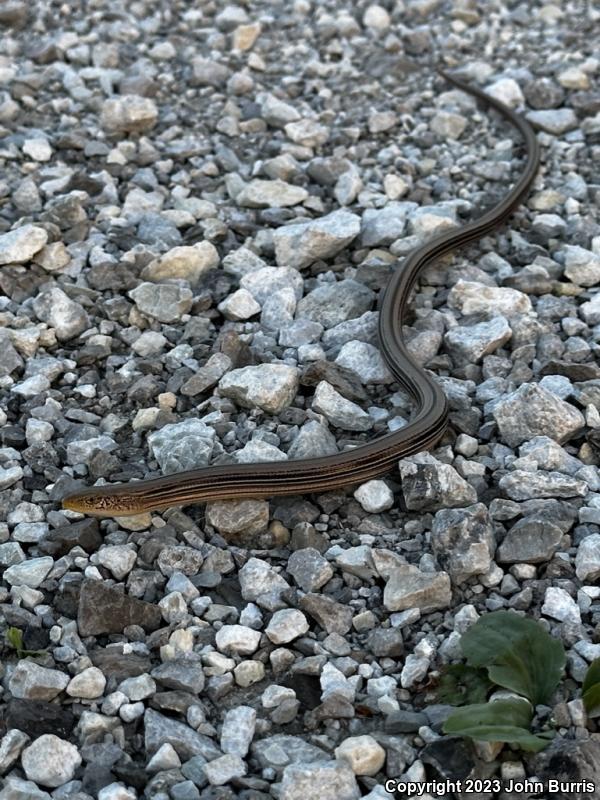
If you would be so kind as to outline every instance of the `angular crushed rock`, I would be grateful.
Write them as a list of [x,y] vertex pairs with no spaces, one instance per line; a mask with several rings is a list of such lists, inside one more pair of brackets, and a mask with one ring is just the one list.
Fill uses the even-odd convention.
[[77,617],[77,623],[80,635],[85,637],[113,633],[122,633],[125,628],[131,625],[138,625],[147,630],[155,630],[161,625],[161,612],[154,604],[142,601],[103,583],[95,580],[85,580],[81,587]]
[[[13,0],[2,5],[0,239],[0,613],[4,640],[0,702],[0,799],[192,800],[382,798],[386,780],[552,777],[598,781],[594,714],[586,714],[579,689],[590,664],[599,656],[600,495],[599,234],[597,207],[598,63],[587,8],[576,25],[559,4],[498,3],[493,18],[476,3],[367,3],[357,9],[330,4],[279,3],[276,15],[254,3],[172,3],[164,14],[144,0],[131,4],[67,4],[52,20],[40,4]],[[417,403],[383,360],[377,325],[383,292],[423,242],[472,222],[495,206],[524,171],[519,134],[419,62],[426,51],[437,62],[442,54],[459,76],[528,116],[537,130],[544,166],[511,222],[426,267],[410,296],[403,322],[408,355],[438,382],[448,399],[449,425],[430,453],[415,453],[385,475],[362,471],[353,485],[299,494],[296,459],[344,454],[411,424]],[[559,730],[549,759],[506,748],[472,748],[441,730],[451,710],[432,690],[447,664],[461,662],[460,637],[478,618],[498,608],[535,618],[566,648],[568,670],[549,706],[536,709],[536,725],[552,718]],[[61,497],[84,486],[125,483],[219,465],[221,475],[245,463],[244,479],[253,484],[252,465],[288,462],[290,494],[217,500],[103,520],[59,508]],[[329,476],[331,463],[320,459],[312,472]]]

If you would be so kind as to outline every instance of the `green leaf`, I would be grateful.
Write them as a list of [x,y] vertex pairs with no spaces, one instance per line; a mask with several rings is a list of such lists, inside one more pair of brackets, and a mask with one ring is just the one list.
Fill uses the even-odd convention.
[[[527,698],[534,704],[544,702],[537,698],[540,694],[537,690],[534,674],[529,666],[525,657],[513,651],[509,651],[499,658],[496,664],[488,666],[488,674],[491,680],[498,685],[515,692]],[[522,641],[522,646],[526,648],[526,642]]]
[[583,684],[582,689],[583,694],[587,693],[590,688],[595,685],[600,683],[600,657],[591,663],[586,673]]
[[548,745],[549,739],[538,737],[527,730],[532,717],[532,707],[526,700],[516,699],[508,699],[479,704],[469,705],[454,712],[445,722],[443,727],[444,733],[459,735],[479,740],[505,742],[517,745],[526,751],[537,752]]
[[23,635],[22,631],[18,628],[14,627],[9,627],[5,635],[6,641],[14,650],[21,651],[23,647]]
[[585,708],[588,713],[590,713],[600,707],[600,683],[595,683],[585,692],[584,692],[582,697]]
[[514,691],[526,697],[534,704],[547,703],[559,683],[567,659],[561,641],[553,638],[534,620],[521,617],[509,611],[496,611],[481,617],[461,638],[461,647],[469,665],[475,667],[486,667],[491,680],[499,685]]
[[530,724],[533,713],[533,709],[530,703],[522,698],[505,698],[481,704],[473,704],[456,710],[446,721],[444,729],[451,724],[472,727],[477,724],[486,725],[497,725],[525,727]]
[[470,703],[483,703],[492,687],[492,684],[484,670],[471,667],[464,664],[455,664],[444,667],[436,692],[436,698],[438,702],[456,705],[462,705]]

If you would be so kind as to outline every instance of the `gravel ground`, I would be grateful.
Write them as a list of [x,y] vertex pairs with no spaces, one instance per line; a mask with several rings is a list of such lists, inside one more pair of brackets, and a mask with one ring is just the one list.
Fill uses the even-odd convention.
[[[579,692],[587,664],[600,655],[600,367],[600,226],[597,221],[600,102],[599,12],[590,3],[488,2],[424,0],[248,2],[9,2],[0,7],[0,635],[0,799],[202,800],[345,800],[386,798],[385,779],[523,778],[565,775],[595,780],[596,792],[565,797],[600,797],[600,728],[584,712]],[[377,348],[377,295],[403,256],[426,238],[475,218],[503,197],[524,162],[517,133],[431,72],[437,62],[524,112],[539,132],[544,164],[529,197],[507,227],[428,271],[414,298],[409,348],[442,384],[451,405],[449,433],[433,452],[405,459],[391,475],[345,491],[287,499],[220,503],[102,522],[60,510],[60,498],[74,488],[223,463],[284,460],[338,452],[408,423],[411,403],[393,382]],[[441,733],[451,707],[438,704],[431,688],[442,667],[460,657],[459,637],[482,613],[510,608],[538,619],[568,650],[567,674],[551,705],[535,711],[556,724],[559,740],[536,759],[508,747],[471,746]],[[442,790],[422,797],[527,798],[536,793],[455,793]],[[23,630],[23,654],[5,641],[9,626]]]

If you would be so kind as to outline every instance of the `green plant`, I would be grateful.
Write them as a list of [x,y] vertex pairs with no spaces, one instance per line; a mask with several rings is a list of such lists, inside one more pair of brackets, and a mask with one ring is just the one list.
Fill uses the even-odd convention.
[[586,711],[590,714],[600,708],[600,657],[591,663],[586,673],[582,688],[582,697]]
[[[496,611],[481,617],[461,638],[460,645],[466,660],[463,671],[455,671],[450,677],[458,683],[454,688],[454,695],[471,701],[475,696],[482,701],[494,686],[503,688],[515,693],[518,697],[466,705],[452,714],[443,726],[445,732],[482,740],[509,742],[525,750],[536,751],[546,747],[551,731],[536,735],[529,730],[535,705],[548,703],[564,672],[566,657],[562,643],[552,637],[536,622],[508,611]],[[487,688],[484,682],[486,676],[488,681]]]
[[459,705],[483,703],[486,699],[493,685],[489,679],[485,670],[475,668],[462,664],[453,664],[447,666],[443,669],[437,686],[436,693],[438,702],[447,703],[453,705]]
[[506,742],[518,746],[527,751],[537,752],[549,744],[548,734],[534,735],[528,728],[531,724],[533,708],[527,699],[516,698],[500,699],[486,703],[469,705],[458,710],[448,718],[444,726],[444,731],[449,734],[456,734],[478,740]]
[[8,645],[17,652],[18,657],[21,658],[29,656],[36,656],[43,655],[43,651],[38,651],[28,650],[23,647],[23,632],[19,628],[13,627],[9,627],[5,634],[5,638]]
[[507,611],[496,611],[482,617],[461,637],[461,648],[470,666],[486,668],[489,678],[492,682],[527,698],[535,705],[547,703],[559,683],[565,667],[566,657],[562,643],[552,637],[535,621]]

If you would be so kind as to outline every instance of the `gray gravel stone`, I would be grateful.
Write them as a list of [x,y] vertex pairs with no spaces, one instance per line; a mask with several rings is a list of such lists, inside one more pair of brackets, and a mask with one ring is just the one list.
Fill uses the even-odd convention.
[[221,786],[236,778],[240,778],[245,775],[247,771],[247,767],[245,763],[238,755],[232,754],[225,754],[211,761],[204,766],[204,771],[209,782],[213,786]]
[[363,214],[361,226],[361,243],[365,246],[386,246],[390,245],[404,234],[407,218],[410,212],[416,208],[415,203],[403,202],[388,202],[383,209],[366,209]]
[[244,186],[241,192],[236,195],[236,201],[238,205],[254,208],[285,207],[293,206],[301,203],[308,198],[309,194],[304,188],[292,185],[280,180],[268,180],[254,179]]
[[217,501],[206,504],[206,517],[208,522],[224,535],[234,535],[243,533],[250,536],[258,534],[266,530],[269,520],[269,505],[267,501],[255,500],[242,500],[238,501]]
[[157,688],[156,683],[149,674],[144,673],[135,677],[127,678],[119,684],[118,690],[126,695],[131,702],[138,702],[147,698],[156,693]]
[[289,266],[269,267],[252,270],[243,275],[240,281],[240,287],[249,291],[258,303],[262,306],[277,292],[284,289],[291,289],[298,301],[302,296],[303,290],[303,282],[302,277],[298,270]]
[[569,594],[563,589],[559,587],[548,587],[545,593],[544,602],[541,609],[542,614],[558,620],[562,622],[567,622],[577,624],[581,624],[581,613],[577,604]]
[[236,321],[246,320],[261,312],[261,308],[252,295],[247,290],[242,288],[234,292],[222,301],[218,306],[218,310],[228,319]]
[[15,263],[24,263],[29,261],[43,248],[47,241],[48,235],[45,229],[34,225],[23,225],[9,232],[0,235],[0,265]]
[[496,560],[500,563],[529,563],[534,564],[548,562],[557,550],[564,532],[550,521],[530,516],[516,522],[509,530],[496,552]]
[[106,684],[106,678],[100,669],[92,666],[85,669],[73,677],[66,688],[66,693],[70,696],[85,699],[96,699],[103,695]]
[[342,635],[346,634],[350,630],[352,623],[353,612],[352,608],[337,602],[328,596],[312,593],[303,596],[299,603],[299,607],[315,620],[328,634],[335,633]]
[[137,559],[137,555],[136,551],[127,545],[102,546],[97,555],[98,562],[110,571],[117,580],[121,580],[127,576],[131,571]]
[[303,118],[295,122],[287,123],[284,127],[285,132],[289,139],[299,145],[309,148],[317,147],[326,143],[329,137],[329,132],[328,128],[320,124],[314,119]]
[[554,497],[562,497],[567,498],[571,497],[584,496],[588,493],[588,487],[586,483],[558,472],[548,472],[540,470],[533,472],[521,470],[516,470],[504,476],[499,481],[499,488],[511,499],[519,501],[535,498]]
[[22,479],[23,475],[23,469],[19,466],[14,466],[6,468],[0,467],[0,490],[2,490],[10,487]]
[[297,317],[304,317],[319,323],[326,329],[331,328],[353,317],[358,317],[368,311],[374,299],[374,293],[363,285],[351,279],[347,279],[336,283],[326,283],[314,289],[297,304]]
[[565,275],[574,283],[581,286],[588,287],[594,286],[600,283],[600,256],[582,247],[578,246],[566,245],[563,250],[565,265]]
[[54,788],[62,785],[73,778],[76,769],[82,762],[82,758],[76,746],[52,734],[43,734],[23,751],[21,762],[27,779],[42,785]]
[[355,431],[365,431],[370,429],[373,424],[371,417],[356,404],[346,399],[329,384],[325,381],[321,381],[316,388],[312,403],[312,408],[326,417],[329,423],[341,429]]
[[6,569],[3,576],[4,580],[13,586],[27,586],[34,589],[40,586],[44,581],[54,565],[54,561],[50,555],[38,558],[33,558],[20,563],[14,564]]
[[247,247],[241,247],[228,253],[222,260],[221,265],[224,271],[241,279],[245,274],[262,269],[267,267],[264,261],[257,254]]
[[[315,220],[284,226],[276,230],[273,235],[277,264],[301,269],[320,259],[329,259],[353,241],[360,231],[360,217],[345,210],[338,210]],[[290,125],[286,125],[287,132]]]
[[394,503],[394,494],[385,481],[376,479],[368,481],[360,486],[354,493],[355,498],[366,512],[374,514],[384,511],[392,507]]
[[526,114],[526,118],[534,125],[544,131],[558,136],[577,127],[578,123],[577,117],[574,111],[569,108],[563,108],[561,109],[556,109],[532,111]]
[[10,775],[5,779],[4,787],[0,792],[0,800],[52,800],[51,795],[47,792],[39,789],[34,782],[22,779],[15,776]]
[[217,649],[227,654],[244,655],[251,655],[257,650],[261,635],[260,631],[256,631],[246,626],[238,625],[225,625],[217,631],[216,638]]
[[534,460],[538,467],[544,470],[565,472],[570,475],[575,475],[582,467],[582,461],[567,453],[565,449],[548,436],[536,436],[520,445],[518,454]]
[[309,420],[302,427],[288,449],[288,459],[303,459],[336,454],[338,451],[337,443],[335,437],[326,426],[315,420]]
[[222,750],[226,754],[232,754],[245,759],[253,739],[256,725],[257,713],[255,709],[251,707],[241,705],[226,712],[223,722],[220,741]]
[[358,375],[364,384],[378,384],[391,383],[394,379],[378,349],[369,343],[355,340],[344,344],[334,362],[352,370]]
[[332,578],[334,573],[329,561],[325,558],[314,548],[309,547],[297,550],[290,555],[286,569],[292,576],[297,585],[305,592],[314,592],[318,590]]
[[292,403],[298,389],[298,372],[296,368],[283,364],[261,364],[257,366],[250,366],[230,371],[219,381],[219,390],[221,394],[234,400],[241,406],[249,408],[257,407],[269,413],[277,414]]
[[235,458],[238,463],[252,463],[282,461],[287,460],[288,456],[278,448],[263,441],[259,440],[251,440],[240,450],[236,451]]
[[146,630],[155,630],[161,624],[161,614],[156,605],[131,597],[115,588],[104,584],[102,581],[89,579],[83,582],[81,589],[77,611],[77,622],[80,636],[94,636],[109,633],[122,633],[125,628],[131,625],[140,625]]
[[165,662],[151,671],[152,678],[159,684],[169,689],[183,691],[192,694],[199,695],[204,688],[205,680],[202,664],[194,661],[189,658],[183,659],[172,659]]
[[181,573],[185,576],[191,576],[195,575],[199,572],[204,560],[202,553],[198,550],[194,548],[180,545],[168,545],[161,549],[156,562],[159,569],[162,574],[168,577],[172,576],[176,573]]
[[171,744],[180,758],[185,761],[197,755],[202,756],[207,759],[216,759],[221,755],[220,751],[209,737],[197,732],[185,724],[149,708],[144,715],[144,726],[145,748],[148,754],[152,756],[166,743]]
[[193,296],[191,291],[187,288],[171,284],[157,284],[149,282],[144,282],[129,292],[129,296],[133,299],[139,311],[164,323],[172,323],[180,321],[182,316],[191,310]]
[[441,462],[428,453],[423,453],[403,459],[399,462],[399,468],[404,496],[407,508],[411,510],[437,510],[441,505],[453,508],[471,505],[477,501],[477,492],[468,482],[464,480],[452,466]]
[[60,289],[55,287],[42,292],[34,299],[33,306],[36,315],[39,319],[55,329],[57,338],[62,341],[70,340],[78,336],[90,326],[89,317],[80,304],[72,300]]
[[476,281],[467,281],[460,278],[450,291],[448,298],[448,304],[452,307],[456,308],[464,315],[483,313],[498,314],[508,318],[531,311],[532,306],[528,296],[522,292],[512,288],[489,286]]
[[206,466],[209,462],[215,438],[215,429],[196,419],[191,418],[178,423],[166,425],[159,430],[149,434],[147,440],[153,455],[159,464],[164,475]]
[[432,545],[440,564],[448,573],[454,583],[459,585],[475,575],[486,573],[490,569],[495,548],[495,537],[493,525],[486,507],[482,502],[465,508],[453,509],[440,509],[435,515],[432,528]]
[[265,630],[266,634],[273,644],[280,645],[286,644],[308,632],[309,625],[304,614],[300,611],[296,609],[280,609],[274,613]]
[[270,125],[277,127],[283,127],[288,123],[300,120],[300,115],[296,109],[290,104],[271,94],[266,93],[260,98],[261,108],[261,117]]
[[150,98],[133,95],[126,95],[120,97],[112,98],[105,100],[102,106],[100,122],[103,128],[110,133],[138,133],[150,131],[155,125],[158,119],[158,110],[156,104]]
[[392,612],[412,608],[418,608],[424,613],[428,613],[437,609],[449,608],[452,598],[450,578],[446,572],[426,573],[411,564],[396,566],[391,572],[385,586],[383,600],[386,609]]
[[386,758],[386,750],[369,734],[345,738],[334,751],[336,758],[340,761],[345,761],[349,763],[355,775],[365,775],[374,776],[382,769]]
[[22,751],[25,746],[29,741],[29,736],[17,729],[14,728],[7,731],[0,741],[0,775],[4,775],[19,758]]
[[197,395],[205,392],[216,385],[223,375],[231,368],[232,364],[230,357],[223,353],[215,353],[181,386],[181,393],[187,396],[194,397]]
[[336,554],[335,559],[337,565],[341,568],[343,572],[352,574],[357,576],[364,580],[369,580],[374,576],[376,571],[373,563],[372,550],[368,545],[361,545],[355,547],[347,548]]
[[217,61],[197,56],[191,60],[193,73],[191,82],[196,85],[203,86],[221,87],[226,83],[230,75],[230,71],[225,65],[221,64]]
[[462,115],[450,112],[442,111],[438,111],[430,122],[430,129],[443,140],[449,139],[454,140],[459,139],[467,125],[467,119]]
[[282,593],[290,588],[287,582],[267,561],[256,558],[250,558],[239,571],[239,577],[242,595],[244,600],[254,602],[270,611],[274,611],[282,608],[286,605],[281,598]]
[[367,311],[358,317],[341,322],[323,333],[322,340],[325,347],[336,350],[346,343],[353,340],[363,341],[373,344],[377,344],[377,333],[378,313],[373,311]]
[[578,548],[576,559],[576,573],[578,578],[582,581],[589,582],[596,581],[600,575],[600,534],[595,533],[583,539]]
[[584,418],[580,411],[537,384],[524,383],[515,391],[503,398],[494,406],[493,415],[498,425],[502,438],[511,448],[538,435],[548,436],[560,444],[570,439],[584,427]]
[[202,276],[219,265],[219,257],[217,249],[211,242],[204,241],[191,246],[183,246],[175,247],[153,260],[142,270],[141,276],[144,281],[157,281],[179,278],[188,281],[193,284],[198,282]]
[[336,761],[324,763],[319,762],[308,764],[291,764],[284,769],[281,785],[280,800],[318,800],[351,800],[359,800],[361,793],[351,766],[345,761]]
[[512,336],[512,331],[505,317],[497,316],[490,320],[465,327],[460,326],[453,328],[445,334],[444,340],[450,354],[458,364],[477,363],[485,356],[493,352],[504,345]]
[[69,682],[69,676],[60,671],[43,667],[31,661],[21,660],[15,668],[9,680],[8,686],[11,693],[14,697],[35,700],[52,700],[65,690]]

